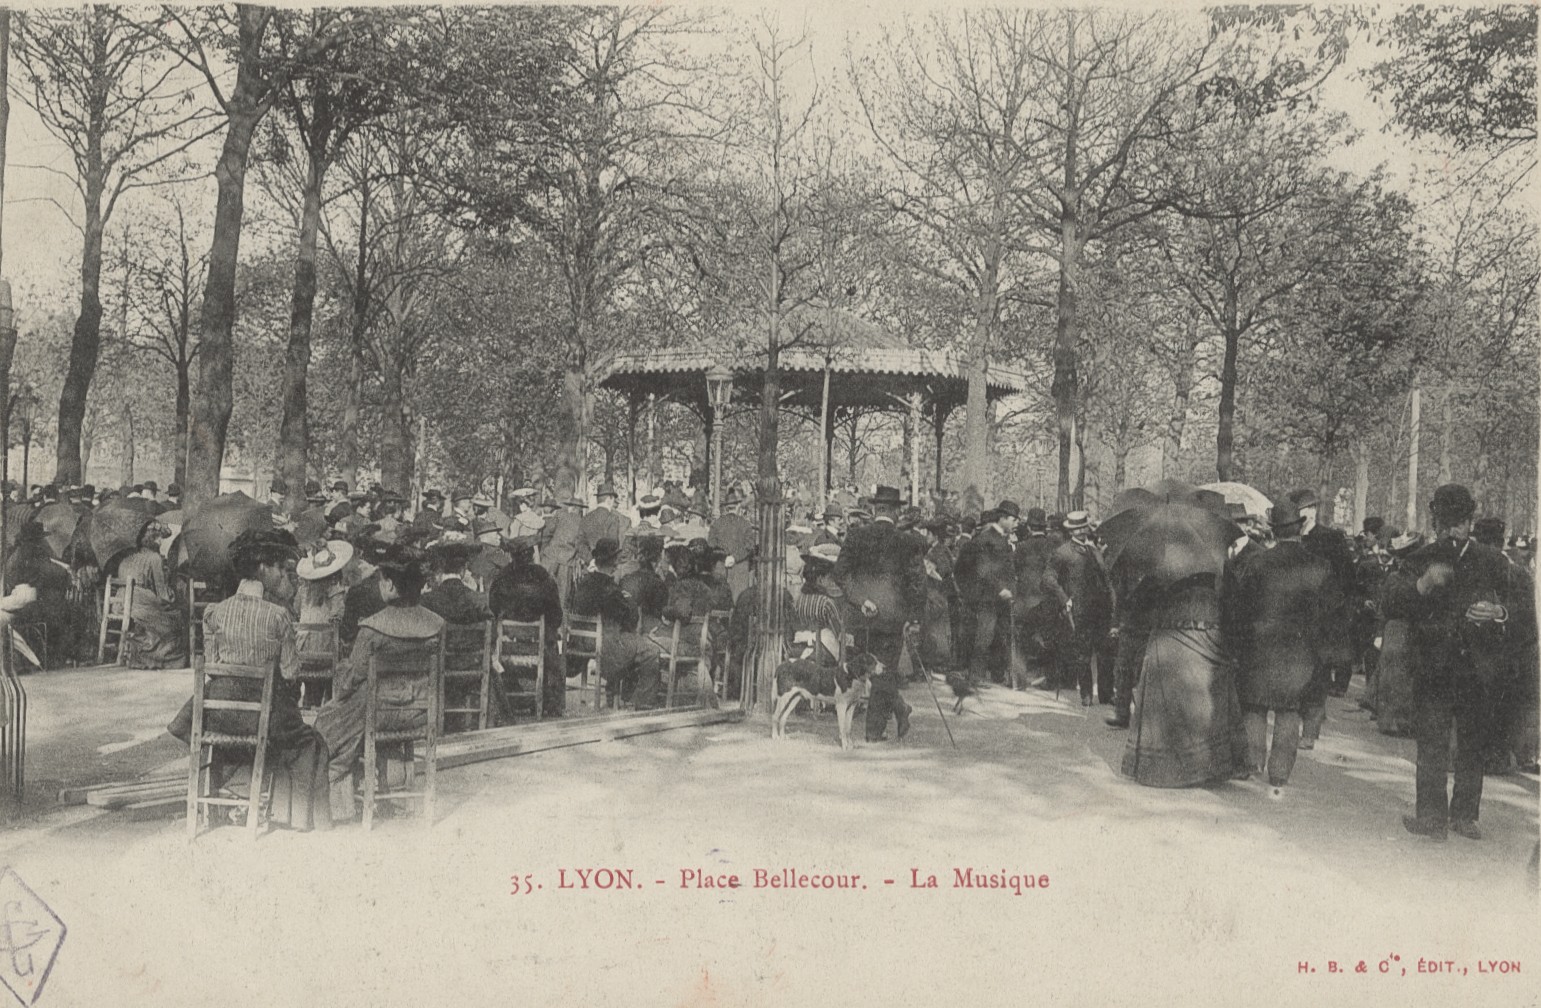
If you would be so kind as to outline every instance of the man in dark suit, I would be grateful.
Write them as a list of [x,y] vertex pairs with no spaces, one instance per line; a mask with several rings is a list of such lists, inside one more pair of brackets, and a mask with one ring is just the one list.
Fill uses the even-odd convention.
[[491,618],[487,597],[466,585],[464,581],[466,566],[472,556],[481,550],[477,543],[455,542],[435,546],[430,551],[430,558],[438,572],[438,583],[420,597],[420,605],[441,616],[447,623],[461,625],[481,623]]
[[575,495],[568,499],[566,510],[550,510],[551,501],[542,507],[548,512],[538,540],[541,562],[555,578],[564,608],[570,605],[571,592],[581,570],[587,564],[591,554],[582,532],[582,512],[586,503]]
[[657,570],[665,542],[661,535],[643,535],[634,539],[635,562],[631,571],[620,578],[619,586],[639,609],[639,634],[649,634],[662,623],[662,614],[668,599],[668,587]]
[[366,575],[349,589],[345,597],[344,608],[338,631],[341,643],[350,647],[358,635],[360,622],[382,611],[386,604],[380,592],[380,586],[375,567],[390,556],[395,548],[374,540],[366,540],[356,544],[356,555],[361,566],[367,570]]
[[1301,541],[1306,549],[1327,562],[1332,580],[1333,596],[1340,601],[1338,611],[1328,617],[1322,628],[1326,636],[1321,653],[1323,664],[1305,699],[1302,748],[1313,748],[1325,719],[1327,695],[1341,697],[1345,695],[1352,675],[1351,633],[1354,616],[1354,571],[1353,550],[1347,535],[1340,530],[1318,524],[1319,498],[1315,491],[1301,488],[1288,496],[1303,518]]
[[[1052,660],[1059,618],[1057,608],[1042,589],[1041,582],[1056,547],[1047,534],[1048,518],[1043,508],[1033,507],[1028,510],[1026,518],[1018,528],[1018,541],[1014,549],[1015,581],[1013,605],[1018,631],[1018,646],[1025,656],[1032,653],[1037,661]],[[1051,680],[1055,677],[1051,664],[1044,679]]]
[[[1268,521],[1277,545],[1232,567],[1227,620],[1239,659],[1238,689],[1245,714],[1251,770],[1266,773],[1274,797],[1289,780],[1300,739],[1302,698],[1317,673],[1326,620],[1333,618],[1340,602],[1332,595],[1334,584],[1327,562],[1304,547],[1299,537],[1303,519],[1293,504],[1281,503],[1271,508]],[[1270,746],[1267,717],[1271,711],[1274,719]]]
[[584,515],[581,520],[582,541],[586,552],[591,554],[595,545],[602,539],[614,539],[618,544],[624,542],[631,524],[630,519],[616,510],[618,496],[613,485],[607,482],[601,484],[596,492],[597,506]]
[[874,521],[848,533],[833,575],[845,593],[842,614],[847,632],[853,634],[858,648],[872,653],[884,667],[882,674],[873,677],[865,731],[868,741],[881,741],[889,716],[895,716],[899,737],[907,733],[911,708],[899,692],[898,673],[905,624],[922,620],[926,596],[926,574],[922,554],[902,547],[895,519],[902,502],[898,488],[879,486],[873,498]]
[[535,545],[526,539],[505,540],[504,549],[511,560],[494,577],[488,589],[488,605],[494,618],[528,622],[543,622],[545,627],[545,688],[542,704],[543,714],[548,717],[560,716],[564,712],[566,671],[562,664],[559,649],[563,611],[556,581],[544,567],[533,562]]
[[968,641],[967,668],[970,688],[987,681],[1002,682],[1009,655],[1009,618],[1015,580],[1015,570],[1009,532],[1020,516],[1015,502],[1004,499],[997,508],[982,512],[976,533],[960,551],[954,568]]
[[[1416,815],[1404,817],[1404,826],[1411,832],[1443,841],[1448,829],[1475,841],[1483,835],[1477,823],[1483,787],[1483,762],[1494,728],[1491,696],[1507,675],[1513,647],[1529,635],[1515,625],[1524,610],[1508,561],[1497,551],[1471,538],[1475,504],[1468,490],[1458,483],[1437,487],[1430,506],[1436,538],[1408,559],[1409,578],[1388,581],[1385,602],[1387,619],[1407,619],[1418,660],[1414,677],[1415,729],[1417,744]],[[1456,735],[1452,766],[1451,727]],[[1453,791],[1446,783],[1453,768]]]
[[1089,515],[1084,511],[1073,511],[1065,516],[1063,527],[1070,539],[1056,549],[1041,580],[1041,586],[1056,602],[1066,617],[1070,632],[1059,654],[1060,685],[1078,684],[1083,707],[1093,705],[1092,661],[1097,663],[1096,686],[1101,702],[1113,703],[1113,657],[1108,646],[1112,603],[1111,585],[1097,548],[1091,539]]
[[638,631],[639,621],[638,607],[615,580],[614,575],[620,552],[618,540],[604,538],[595,543],[592,556],[595,568],[579,579],[572,593],[571,612],[583,616],[599,616],[602,621],[602,645],[599,660],[599,673],[610,693],[620,692],[622,699],[630,699],[637,710],[657,706],[660,681],[660,654],[658,646]]
[[415,514],[412,522],[413,526],[421,530],[428,530],[441,526],[445,517],[443,513],[444,496],[440,490],[430,488],[423,496],[422,504]]
[[708,543],[723,552],[726,581],[735,599],[748,587],[753,575],[748,560],[758,544],[757,534],[749,521],[741,512],[744,502],[743,495],[736,487],[728,491],[723,501],[721,514],[711,524]]

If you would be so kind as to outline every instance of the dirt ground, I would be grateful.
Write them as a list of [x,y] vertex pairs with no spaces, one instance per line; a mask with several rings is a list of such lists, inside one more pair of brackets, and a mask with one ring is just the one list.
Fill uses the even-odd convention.
[[[832,716],[795,715],[785,741],[749,723],[678,731],[473,765],[442,774],[438,820],[427,830],[413,814],[317,834],[272,833],[254,843],[227,827],[186,843],[180,819],[128,824],[115,814],[48,806],[61,783],[134,775],[179,758],[178,746],[160,731],[187,693],[183,674],[82,670],[30,678],[29,805],[0,837],[0,864],[9,864],[69,927],[39,1005],[912,1005],[1185,1005],[1538,1004],[1538,905],[1528,866],[1538,838],[1536,777],[1488,778],[1480,841],[1430,842],[1402,830],[1413,797],[1412,742],[1380,736],[1351,698],[1334,701],[1321,745],[1302,756],[1282,802],[1251,782],[1173,791],[1139,787],[1116,774],[1126,737],[1068,694],[990,689],[953,717],[954,750],[923,684],[905,690],[918,713],[909,739],[839,750]],[[851,889],[755,887],[757,869],[770,878],[860,876]],[[1006,889],[954,886],[963,870],[1006,878]],[[681,879],[726,882],[736,873],[740,888],[681,886]]]

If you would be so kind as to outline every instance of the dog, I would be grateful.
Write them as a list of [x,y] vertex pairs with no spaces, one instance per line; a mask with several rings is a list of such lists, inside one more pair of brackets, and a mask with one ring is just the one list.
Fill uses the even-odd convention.
[[882,666],[872,655],[862,654],[853,657],[844,666],[822,667],[806,657],[784,663],[777,671],[777,698],[772,720],[772,738],[784,738],[787,719],[800,701],[805,699],[812,705],[832,702],[836,710],[839,744],[843,750],[853,749],[852,726],[858,708],[865,707],[872,677]]

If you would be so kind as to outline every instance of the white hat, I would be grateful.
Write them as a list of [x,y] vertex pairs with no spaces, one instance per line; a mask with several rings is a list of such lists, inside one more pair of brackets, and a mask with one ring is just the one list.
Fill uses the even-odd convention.
[[823,543],[814,546],[804,553],[805,558],[809,557],[833,564],[838,562],[841,550],[839,545],[834,543]]
[[529,487],[522,487],[511,492],[509,496],[516,498],[534,497],[537,493],[536,489]]
[[493,505],[493,501],[484,494],[478,494],[471,498],[473,506],[490,507]]
[[347,542],[338,540],[322,543],[309,555],[298,561],[296,572],[298,577],[305,580],[319,580],[338,572],[354,558],[354,547]]

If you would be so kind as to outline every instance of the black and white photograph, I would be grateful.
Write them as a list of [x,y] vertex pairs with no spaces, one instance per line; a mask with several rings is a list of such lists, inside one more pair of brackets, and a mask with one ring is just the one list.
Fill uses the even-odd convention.
[[65,5],[0,6],[0,986],[0,1006],[337,1008],[914,1006],[1541,1006],[1541,721],[1536,572],[1541,450],[1541,230],[1535,4],[878,3]]

